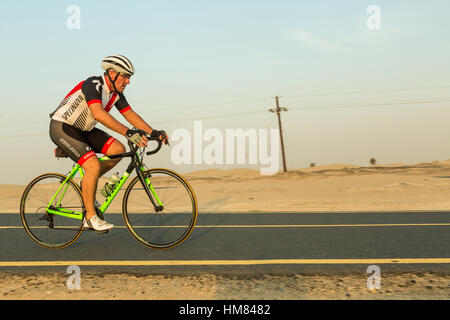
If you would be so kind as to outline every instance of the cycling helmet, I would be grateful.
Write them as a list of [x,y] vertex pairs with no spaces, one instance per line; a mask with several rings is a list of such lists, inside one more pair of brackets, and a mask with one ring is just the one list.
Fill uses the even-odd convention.
[[130,60],[124,56],[122,55],[112,55],[105,57],[102,61],[101,65],[102,69],[107,70],[112,69],[118,72],[124,73],[129,75],[133,75],[135,71],[134,67]]

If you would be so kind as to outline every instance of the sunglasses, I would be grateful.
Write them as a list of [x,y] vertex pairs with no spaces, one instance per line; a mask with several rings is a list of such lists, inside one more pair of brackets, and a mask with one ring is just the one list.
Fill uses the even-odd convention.
[[131,75],[123,73],[118,73],[125,79],[130,79],[131,77]]

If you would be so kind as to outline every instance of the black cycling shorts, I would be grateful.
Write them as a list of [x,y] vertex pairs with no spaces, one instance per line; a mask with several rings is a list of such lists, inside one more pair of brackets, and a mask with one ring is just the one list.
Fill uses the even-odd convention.
[[97,153],[101,153],[105,154],[110,146],[116,139],[112,137],[107,133],[100,129],[94,128],[90,131],[83,131],[73,126],[66,123],[54,120],[51,120],[50,125],[50,136],[51,140],[65,152],[68,154],[71,159],[81,165],[91,157]]

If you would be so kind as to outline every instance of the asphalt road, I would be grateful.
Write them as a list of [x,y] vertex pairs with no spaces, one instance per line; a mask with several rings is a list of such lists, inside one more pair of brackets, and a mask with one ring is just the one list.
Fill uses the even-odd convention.
[[249,213],[245,214],[227,213],[223,214],[200,213],[194,230],[190,237],[178,247],[168,250],[157,250],[148,248],[137,242],[124,226],[121,214],[109,214],[106,219],[117,226],[107,234],[99,235],[94,232],[84,232],[76,242],[67,248],[58,250],[50,250],[39,247],[29,238],[23,229],[18,214],[0,214],[0,272],[25,273],[41,273],[65,270],[68,265],[76,265],[91,272],[124,272],[142,274],[158,274],[163,273],[190,274],[209,272],[245,275],[266,274],[328,274],[365,273],[369,265],[377,265],[385,272],[434,272],[450,274],[450,212],[368,212],[346,213]]

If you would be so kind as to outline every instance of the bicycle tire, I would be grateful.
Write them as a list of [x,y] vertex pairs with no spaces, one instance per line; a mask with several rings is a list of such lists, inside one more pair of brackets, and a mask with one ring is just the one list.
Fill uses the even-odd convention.
[[198,213],[198,208],[196,196],[192,188],[186,180],[180,175],[168,169],[157,168],[143,171],[144,178],[149,178],[154,189],[164,206],[163,211],[157,212],[154,207],[150,202],[139,177],[135,177],[130,183],[125,191],[122,206],[122,211],[125,223],[128,229],[135,239],[146,246],[156,249],[169,249],[177,246],[187,239],[194,229]]
[[60,185],[66,180],[66,176],[58,173],[46,173],[35,178],[27,185],[22,196],[20,204],[20,215],[22,224],[26,232],[34,242],[42,247],[52,249],[60,249],[65,248],[74,242],[81,234],[83,230],[83,223],[85,212],[81,191],[75,182],[69,178],[66,183],[67,187],[63,193],[62,198],[56,197],[54,201],[58,201],[59,204],[57,209],[76,210],[82,213],[81,220],[48,213],[46,208],[52,198],[56,193]]

